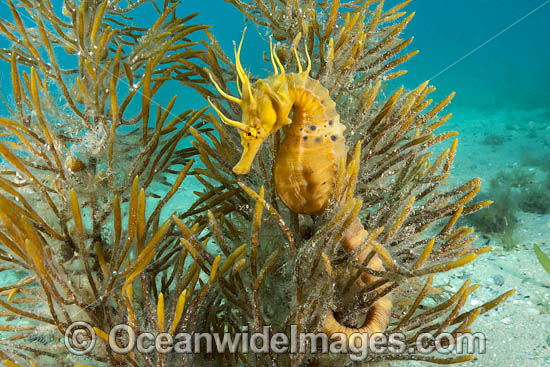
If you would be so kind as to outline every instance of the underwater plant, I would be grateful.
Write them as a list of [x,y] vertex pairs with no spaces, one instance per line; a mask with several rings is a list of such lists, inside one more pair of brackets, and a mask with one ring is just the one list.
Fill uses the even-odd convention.
[[489,182],[488,190],[478,195],[476,199],[483,200],[490,199],[495,201],[489,208],[472,214],[464,218],[464,222],[472,225],[480,232],[489,236],[495,236],[506,250],[515,249],[519,241],[518,236],[519,215],[520,211],[541,214],[550,213],[550,175],[543,180],[536,180],[540,175],[536,171],[518,167],[499,171]]
[[533,174],[524,170],[518,169],[514,169],[498,172],[489,182],[489,186],[488,190],[478,195],[476,199],[480,201],[491,199],[494,203],[484,210],[478,211],[466,217],[460,221],[470,224],[476,228],[476,230],[485,235],[496,237],[505,250],[511,250],[515,248],[519,242],[517,232],[519,221],[518,216],[519,212],[518,201],[518,196],[516,190],[530,184],[533,180]]
[[[386,99],[381,94],[382,83],[405,73],[393,70],[417,52],[396,56],[411,42],[398,36],[413,16],[401,11],[408,1],[384,11],[383,2],[373,1],[323,3],[235,1],[230,2],[262,29],[267,28],[278,43],[268,48],[274,75],[262,79],[247,74],[239,60],[243,41],[236,47],[234,64],[210,34],[208,49],[208,69],[198,71],[204,83],[212,83],[217,91],[184,81],[208,99],[220,118],[207,114],[218,134],[194,134],[200,159],[206,169],[195,169],[206,188],[189,210],[177,215],[183,219],[193,216],[205,225],[214,218],[223,223],[214,230],[217,243],[232,248],[250,242],[249,266],[241,271],[231,288],[237,291],[227,299],[228,290],[215,295],[207,314],[223,316],[204,324],[203,330],[229,329],[235,332],[246,324],[256,331],[267,325],[275,332],[286,332],[293,326],[306,331],[337,331],[380,330],[406,333],[408,347],[419,333],[431,331],[438,335],[446,329],[456,334],[469,328],[474,319],[513,294],[511,290],[482,306],[460,313],[468,295],[477,287],[466,282],[458,292],[432,307],[425,301],[440,290],[432,288],[434,275],[467,264],[490,248],[472,246],[477,238],[467,226],[454,227],[460,217],[490,205],[490,201],[470,203],[481,187],[478,178],[453,189],[446,186],[457,145],[457,139],[431,163],[429,148],[456,135],[453,131],[436,135],[434,131],[452,116],[438,116],[454,95],[428,109],[432,101],[426,97],[435,90],[426,82],[411,91],[400,88]],[[292,355],[254,356],[257,365],[263,362],[284,365],[332,365],[346,362],[346,355]],[[403,359],[448,363],[470,360],[472,356],[445,358],[409,353],[368,356],[366,363]],[[241,301],[229,314],[222,305]],[[240,363],[231,355],[224,362],[232,365]],[[383,314],[391,307],[391,317],[388,322]],[[354,238],[352,246],[346,246],[346,238]],[[234,223],[251,223],[243,228]]]
[[522,186],[517,196],[518,205],[521,210],[527,212],[539,214],[550,214],[550,172],[547,172],[545,180],[538,182],[531,182],[530,184]]
[[[348,354],[284,353],[117,353],[107,343],[113,326],[125,323],[137,332],[237,333],[247,326],[252,333],[268,326],[271,333],[288,333],[293,326],[302,332],[343,331],[352,346],[350,329],[404,333],[409,348],[420,333],[466,332],[478,316],[497,306],[513,293],[513,289],[482,305],[462,312],[468,296],[478,287],[467,282],[442,300],[434,275],[466,265],[490,248],[474,246],[473,228],[455,225],[460,217],[490,205],[489,200],[471,204],[482,183],[478,177],[455,188],[447,185],[457,146],[457,139],[432,162],[430,148],[457,135],[453,132],[434,133],[451,115],[438,116],[454,95],[430,108],[433,89],[427,82],[410,91],[402,87],[385,99],[384,84],[406,72],[394,70],[417,52],[398,55],[412,42],[398,37],[413,16],[402,11],[410,0],[385,11],[381,0],[339,2],[231,1],[251,22],[268,31],[277,42],[269,48],[274,75],[263,79],[246,74],[240,59],[241,42],[232,62],[205,25],[188,25],[194,15],[178,17],[178,2],[64,1],[63,14],[58,14],[50,2],[23,0],[9,4],[14,21],[0,20],[0,31],[13,45],[0,51],[0,58],[11,66],[13,106],[8,105],[10,116],[0,119],[3,168],[0,174],[0,270],[19,279],[0,288],[0,357],[7,366],[93,365],[118,366],[261,365],[299,366],[342,365],[349,362]],[[202,108],[174,115],[175,96],[165,106],[152,101],[161,88],[175,81],[192,88],[211,103],[220,118]],[[401,354],[369,354],[362,365],[391,360],[417,360],[446,364],[472,360],[472,355],[444,357],[406,351]],[[165,207],[192,176],[202,185],[193,204],[171,215]],[[85,348],[92,334],[71,354],[62,341],[83,335],[70,328],[76,320],[89,323],[98,339],[94,348]],[[157,18],[148,29],[131,25],[132,11],[145,5],[157,12]],[[125,345],[133,341],[128,335],[114,334],[115,342]],[[190,40],[199,30],[207,36],[200,44]],[[67,55],[73,55],[74,66],[64,67]],[[169,186],[161,196],[153,184]],[[186,137],[192,138],[192,148],[179,143]],[[314,143],[310,152],[300,150]]]
[[550,274],[550,257],[543,252],[538,245],[534,244],[533,248],[537,258],[539,262],[545,271]]
[[492,134],[486,135],[482,142],[484,144],[492,146],[499,146],[503,144],[506,141],[507,137],[502,135]]
[[[12,45],[0,50],[0,58],[11,68],[12,102],[6,105],[10,116],[0,118],[2,169],[0,173],[0,255],[2,278],[0,358],[8,366],[22,365],[62,366],[96,362],[106,365],[148,365],[142,356],[117,355],[100,343],[83,356],[71,354],[64,345],[62,336],[73,337],[70,326],[76,321],[85,321],[94,327],[100,341],[116,324],[127,323],[137,329],[173,330],[182,316],[184,301],[192,302],[197,276],[182,269],[186,253],[180,246],[174,223],[162,215],[163,208],[178,190],[191,168],[195,149],[181,146],[178,142],[190,135],[191,125],[201,132],[205,123],[198,120],[203,110],[188,110],[178,114],[171,112],[176,102],[176,95],[164,107],[151,100],[177,74],[180,79],[191,73],[185,64],[203,54],[187,37],[207,26],[190,24],[193,14],[183,18],[176,15],[177,3],[164,2],[158,6],[149,2],[87,1],[80,3],[64,1],[62,13],[49,2],[27,0],[15,3],[8,0],[12,20],[3,16],[0,20],[0,32]],[[128,25],[135,10],[146,5],[158,12],[156,22],[147,28]],[[152,191],[152,184],[168,185],[168,189]]]

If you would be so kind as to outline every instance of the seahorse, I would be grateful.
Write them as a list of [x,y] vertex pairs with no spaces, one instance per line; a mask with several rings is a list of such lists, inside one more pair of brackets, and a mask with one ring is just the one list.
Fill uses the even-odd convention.
[[[240,160],[233,168],[233,172],[240,175],[247,174],[262,143],[282,127],[284,135],[277,154],[273,173],[276,191],[282,202],[292,211],[299,214],[319,214],[325,210],[334,192],[339,165],[346,159],[348,150],[343,133],[345,129],[336,110],[336,104],[331,98],[327,89],[317,80],[310,77],[311,61],[306,47],[307,68],[303,71],[297,51],[293,49],[298,65],[298,73],[286,73],[270,41],[270,53],[274,74],[264,79],[259,79],[252,85],[240,62],[240,55],[245,33],[234,53],[240,98],[228,94],[220,87],[209,73],[212,83],[223,97],[238,104],[242,111],[241,121],[230,120],[209,98],[210,104],[225,124],[235,127],[240,131],[241,143],[243,150]],[[344,333],[350,341],[358,335],[371,335],[385,330],[389,322],[392,304],[390,295],[385,295],[373,304],[360,327],[349,327],[339,322],[332,311],[325,316],[324,330],[327,334]],[[357,261],[363,263],[371,249],[356,255],[356,249],[369,237],[359,218],[355,216],[342,241],[342,246],[350,254],[355,254]],[[375,254],[367,266],[375,270],[384,270],[380,258]],[[379,278],[363,273],[357,284],[363,287]]]

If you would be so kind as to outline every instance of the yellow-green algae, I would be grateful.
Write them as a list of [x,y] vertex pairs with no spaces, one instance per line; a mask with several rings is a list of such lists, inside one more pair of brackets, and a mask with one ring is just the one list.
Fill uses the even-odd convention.
[[[237,132],[225,127],[202,105],[174,116],[175,97],[165,105],[152,102],[163,83],[177,81],[212,99],[225,115],[238,121],[239,106],[225,101],[212,86],[208,71],[224,91],[236,80],[235,66],[205,25],[193,25],[193,15],[180,17],[186,6],[177,2],[65,1],[61,13],[49,1],[23,0],[9,4],[13,20],[0,19],[0,31],[12,47],[0,50],[0,58],[10,66],[13,99],[9,116],[0,118],[1,135],[0,152],[5,162],[0,175],[0,271],[17,271],[21,279],[0,289],[1,326],[0,357],[7,366],[185,366],[226,365],[333,366],[348,363],[348,355],[207,353],[193,355],[113,353],[104,342],[111,327],[124,322],[139,332],[237,332],[247,325],[253,332],[269,324],[274,332],[288,332],[291,324],[306,332],[318,332],[328,309],[335,310],[345,322],[353,326],[377,299],[391,292],[394,306],[388,332],[403,331],[410,346],[418,333],[467,332],[476,317],[503,302],[512,290],[483,305],[462,312],[467,296],[478,287],[467,282],[454,294],[443,294],[433,285],[434,275],[466,264],[490,249],[476,247],[473,229],[455,225],[459,217],[485,207],[490,202],[470,203],[481,186],[479,178],[449,189],[447,182],[457,146],[456,140],[434,160],[428,148],[455,136],[456,132],[434,133],[451,115],[439,115],[453,95],[432,107],[428,95],[435,90],[426,82],[411,90],[400,88],[385,99],[381,91],[386,82],[405,73],[397,68],[417,52],[402,53],[412,40],[398,37],[413,15],[403,10],[410,0],[385,11],[380,0],[331,1],[229,1],[253,23],[269,31],[277,42],[275,52],[286,70],[297,69],[292,53],[307,49],[313,60],[311,75],[329,89],[346,128],[348,146],[362,145],[358,170],[342,170],[332,204],[319,216],[291,214],[276,197],[271,173],[280,135],[266,143],[249,175],[238,177],[230,170],[240,155]],[[385,271],[369,270],[341,251],[339,241],[357,213],[371,236],[369,244],[385,262]],[[80,356],[67,352],[62,337],[75,320],[91,323],[98,337],[96,347]],[[163,214],[164,207],[192,176],[202,185],[189,209]],[[363,365],[399,359],[452,363],[473,359],[471,355],[451,357],[406,354],[369,354]],[[153,4],[158,19],[147,29],[130,25],[133,9]],[[362,271],[382,278],[344,303],[346,293]],[[169,188],[161,195],[151,190],[153,182],[165,182],[170,175]],[[77,62],[67,69],[58,62],[64,54],[75,55]],[[181,148],[180,140],[192,137],[192,147]],[[209,42],[193,42],[201,31]],[[140,108],[130,109],[133,100]]]

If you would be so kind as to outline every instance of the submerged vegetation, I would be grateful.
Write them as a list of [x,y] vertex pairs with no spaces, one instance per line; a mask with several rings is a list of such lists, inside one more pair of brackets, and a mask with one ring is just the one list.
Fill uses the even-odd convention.
[[[420,333],[466,332],[477,317],[503,302],[514,291],[509,291],[482,305],[463,311],[468,297],[477,287],[468,281],[448,297],[442,297],[434,275],[468,264],[491,248],[475,246],[473,228],[456,224],[460,217],[486,207],[491,201],[472,202],[482,183],[478,177],[455,188],[447,184],[457,147],[456,132],[435,133],[452,115],[439,115],[454,95],[432,106],[429,96],[435,89],[426,82],[411,90],[400,88],[386,98],[382,91],[386,82],[405,73],[397,68],[417,52],[402,53],[412,40],[398,37],[413,16],[403,11],[408,1],[386,10],[379,0],[338,2],[230,1],[252,23],[272,34],[280,69],[299,70],[298,60],[312,59],[310,76],[329,90],[341,120],[350,155],[337,172],[334,193],[325,210],[315,215],[293,213],[276,195],[273,172],[274,160],[284,136],[283,130],[266,140],[247,175],[237,176],[232,169],[241,156],[239,131],[222,123],[202,106],[174,115],[175,97],[164,105],[152,101],[164,85],[179,81],[213,102],[227,118],[240,122],[240,105],[217,92],[214,84],[236,96],[243,87],[243,69],[225,53],[206,26],[193,24],[193,15],[178,16],[186,7],[176,2],[65,1],[61,12],[48,1],[24,0],[9,4],[13,20],[0,19],[0,31],[12,44],[0,52],[0,57],[11,69],[13,103],[8,104],[9,116],[0,118],[2,167],[0,174],[0,272],[19,275],[17,282],[0,287],[0,357],[7,366],[99,365],[104,366],[204,366],[209,361],[226,365],[263,365],[296,366],[343,365],[349,360],[347,354],[237,354],[116,353],[107,346],[109,330],[123,322],[138,332],[240,332],[246,325],[252,333],[270,325],[270,331],[288,333],[292,324],[301,331],[319,332],[330,310],[339,323],[358,328],[377,300],[392,296],[391,318],[386,332],[403,332],[409,347]],[[63,344],[63,335],[73,336],[69,325],[82,320],[93,326],[98,338],[95,348],[71,355]],[[363,364],[391,360],[418,360],[445,364],[470,360],[473,356],[432,356],[406,352],[402,354],[369,354]],[[192,177],[203,186],[189,208],[167,214],[166,206]],[[352,254],[342,250],[341,241],[358,216],[368,234]],[[149,5],[158,15],[149,28],[132,26],[132,11]],[[449,147],[433,159],[429,148],[453,138]],[[165,183],[172,182],[162,195],[152,189],[153,182]],[[382,267],[366,266],[376,255]],[[357,288],[360,278],[377,279]],[[209,40],[196,44],[199,31]],[[369,252],[364,263],[357,260],[363,252]],[[189,136],[192,147],[180,144]],[[75,64],[65,66],[71,54]]]
[[538,246],[539,245],[534,244],[533,248],[537,258],[539,262],[545,271],[550,274],[550,257],[543,252]]
[[489,189],[485,192],[478,195],[479,200],[486,200],[490,199],[494,201],[492,205],[485,209],[464,218],[463,222],[473,225],[478,231],[486,235],[495,237],[505,250],[511,250],[516,248],[518,241],[517,230],[519,223],[518,216],[519,212],[517,200],[514,194],[513,188],[521,186],[524,182],[527,176],[523,175],[524,171],[519,171],[523,174],[517,175],[512,172],[501,172],[489,181]]
[[550,215],[550,172],[548,172],[546,178],[538,182],[532,182],[529,184],[521,187],[518,197],[518,205],[521,210],[525,212],[536,213],[534,214]]
[[518,234],[520,212],[532,213],[542,215],[550,215],[550,172],[539,172],[538,170],[516,167],[516,168],[500,171],[489,182],[488,190],[478,195],[479,200],[491,199],[495,201],[489,208],[475,213],[464,218],[464,222],[471,224],[480,232],[486,235],[495,236],[502,245],[504,249],[509,250],[516,248],[518,243],[521,239]]

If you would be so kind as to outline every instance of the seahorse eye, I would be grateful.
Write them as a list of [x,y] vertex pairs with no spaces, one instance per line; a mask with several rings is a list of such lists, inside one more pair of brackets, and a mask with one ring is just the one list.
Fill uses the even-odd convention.
[[246,137],[252,139],[257,137],[257,130],[255,128],[251,127],[245,131],[245,133]]

